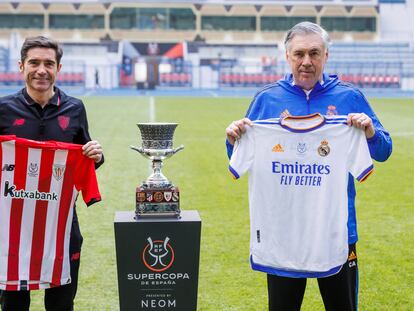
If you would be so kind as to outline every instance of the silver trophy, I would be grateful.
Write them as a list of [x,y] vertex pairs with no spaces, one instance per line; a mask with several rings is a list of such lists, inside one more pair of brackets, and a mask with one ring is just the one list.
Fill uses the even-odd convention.
[[129,146],[131,149],[135,150],[148,159],[152,160],[152,166],[153,172],[141,185],[136,188],[136,217],[157,217],[161,216],[172,217],[180,217],[179,194],[179,189],[176,187],[162,174],[161,169],[163,165],[163,161],[184,148],[183,144],[174,149],[173,146],[173,135],[178,123],[138,123],[137,125],[141,133],[142,141],[142,147]]

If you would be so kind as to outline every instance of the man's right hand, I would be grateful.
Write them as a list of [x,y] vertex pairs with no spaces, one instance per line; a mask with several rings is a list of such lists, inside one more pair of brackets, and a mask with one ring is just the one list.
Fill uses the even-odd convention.
[[243,118],[243,119],[235,121],[232,122],[226,129],[227,140],[228,140],[231,145],[234,145],[236,139],[239,139],[244,132],[245,134],[246,129],[246,125],[251,126],[253,126],[253,122],[249,119],[247,118]]

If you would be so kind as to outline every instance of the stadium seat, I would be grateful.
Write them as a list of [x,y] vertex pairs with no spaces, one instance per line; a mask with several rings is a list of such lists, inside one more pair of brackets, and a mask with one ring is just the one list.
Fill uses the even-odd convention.
[[224,73],[223,76],[223,86],[227,86],[225,87],[231,86],[231,74],[229,73]]
[[3,85],[7,85],[7,76],[5,72],[0,72],[0,84]]
[[392,76],[390,75],[386,75],[384,78],[384,85],[387,89],[388,88],[392,87]]
[[369,87],[373,87],[373,88],[377,87],[377,77],[376,75],[372,75],[370,76]]
[[249,86],[248,87],[254,86],[254,75],[252,74],[246,74],[244,75],[245,79],[245,86]]
[[385,82],[384,76],[380,75],[377,77],[377,87],[381,87],[380,88],[384,87],[384,80]]
[[165,73],[165,83],[167,86],[171,86],[172,78],[172,74],[170,73]]
[[183,72],[179,74],[180,87],[181,86],[187,86],[187,82],[188,82],[187,80],[188,78],[186,73]]
[[265,84],[264,81],[264,75],[259,73],[256,73],[254,76],[253,80],[256,87],[260,87],[261,85]]
[[395,75],[392,78],[392,87],[399,88],[400,86],[400,80],[399,76]]
[[245,86],[247,82],[247,78],[246,74],[242,73],[239,76],[239,85],[237,86]]
[[180,82],[180,78],[179,73],[175,72],[173,72],[171,78],[171,85],[174,86],[179,86]]
[[362,83],[361,87],[368,87],[370,86],[371,78],[369,75],[364,75],[362,79]]
[[355,74],[357,75],[353,75],[352,79],[353,83],[354,84],[359,87],[362,87],[363,85],[363,76],[359,74]]

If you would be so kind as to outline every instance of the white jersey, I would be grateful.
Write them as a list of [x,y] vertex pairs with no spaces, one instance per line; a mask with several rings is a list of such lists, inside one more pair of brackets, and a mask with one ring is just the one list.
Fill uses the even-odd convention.
[[299,117],[290,116],[283,119],[275,119],[255,122],[253,127],[247,127],[246,133],[236,142],[229,167],[235,179],[249,171],[249,199],[251,223],[251,234],[250,243],[251,261],[253,269],[279,275],[300,277],[325,276],[336,273],[347,260],[348,248],[347,221],[348,217],[347,194],[348,177],[350,172],[358,181],[362,181],[373,171],[373,166],[364,132],[359,129],[346,125],[346,116],[324,117],[318,114]]
[[98,188],[93,160],[88,158],[82,154],[82,146],[73,144],[58,142],[39,142],[12,136],[0,136],[0,289],[12,291],[17,290],[31,290],[52,287],[71,283],[70,272],[69,245],[74,205],[79,191],[81,191],[84,201],[89,205],[101,200]]

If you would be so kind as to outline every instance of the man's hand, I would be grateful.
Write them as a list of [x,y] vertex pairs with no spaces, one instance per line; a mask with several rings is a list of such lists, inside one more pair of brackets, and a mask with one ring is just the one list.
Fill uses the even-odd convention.
[[96,163],[100,162],[102,158],[102,154],[103,152],[102,147],[99,143],[98,141],[89,141],[89,142],[84,145],[83,144],[82,151],[83,149],[83,154],[89,158],[93,159]]
[[236,139],[239,139],[244,132],[245,134],[246,129],[246,125],[250,126],[254,126],[251,120],[247,118],[245,118],[240,120],[234,121],[226,128],[226,132],[227,138],[231,145],[234,145]]
[[374,136],[375,132],[375,129],[373,125],[372,119],[364,113],[349,113],[347,119],[347,124],[350,126],[354,126],[361,129],[365,131],[366,138],[370,138]]

